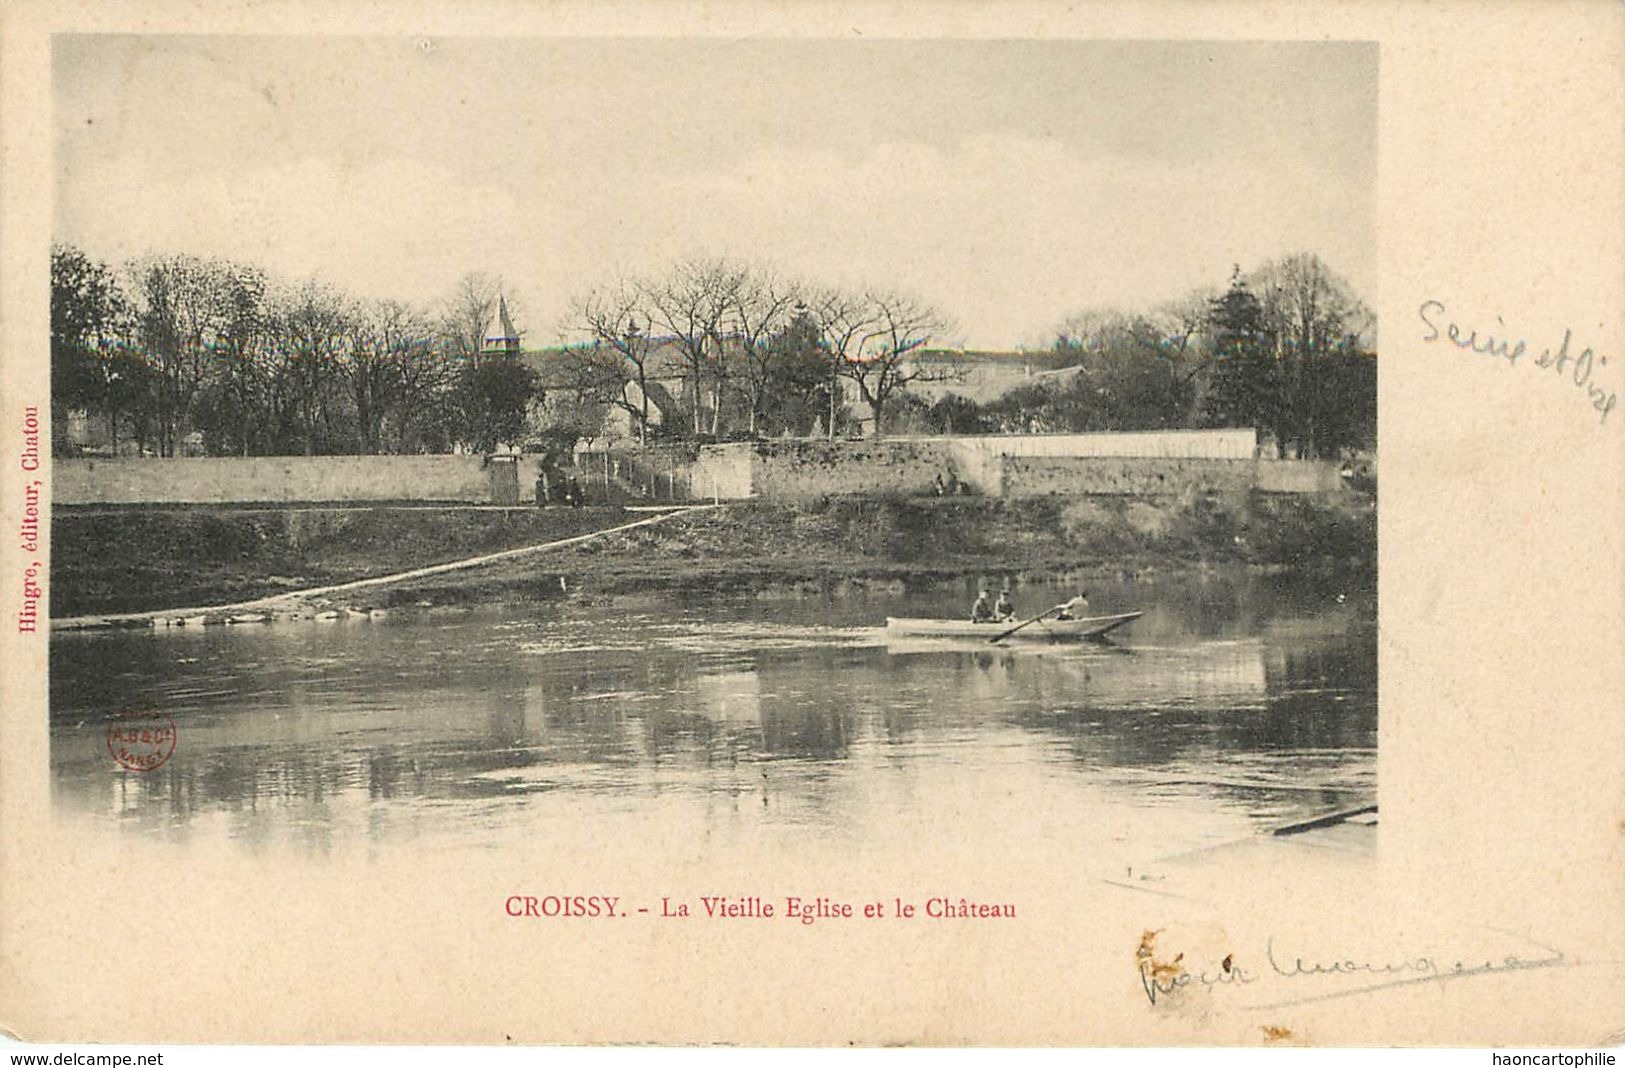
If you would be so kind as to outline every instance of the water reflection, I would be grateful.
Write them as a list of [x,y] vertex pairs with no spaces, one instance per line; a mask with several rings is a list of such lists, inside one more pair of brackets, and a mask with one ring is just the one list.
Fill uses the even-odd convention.
[[[1198,843],[1367,796],[1374,788],[1376,638],[1371,607],[1249,580],[1205,580],[1090,591],[1097,608],[1145,607],[1148,613],[1112,646],[919,642],[887,645],[879,626],[887,615],[959,614],[959,587],[886,597],[717,603],[700,607],[521,609],[401,617],[387,623],[57,636],[52,643],[52,765],[59,811],[67,817],[114,821],[173,837],[214,836],[254,845],[292,840],[319,852],[427,839],[453,846],[506,848],[565,819],[613,834],[617,827],[668,832],[673,840],[800,842],[810,833],[875,847],[952,827],[1064,845],[1130,835],[1144,810],[1175,821]],[[108,717],[139,699],[171,712],[181,733],[175,757],[153,773],[122,772],[103,749]]]

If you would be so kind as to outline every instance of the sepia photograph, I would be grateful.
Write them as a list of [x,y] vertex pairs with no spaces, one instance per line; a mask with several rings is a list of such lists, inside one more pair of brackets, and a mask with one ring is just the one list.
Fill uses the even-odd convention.
[[[1419,163],[1492,104],[1420,93],[1460,12],[1406,38],[1374,15],[1199,18],[1050,23],[946,11],[773,20],[767,6],[633,30],[568,5],[446,19],[84,18],[29,39],[40,103],[26,137],[5,129],[14,231],[2,298],[39,304],[9,327],[8,374],[25,345],[34,378],[8,398],[13,643],[39,657],[6,707],[10,900],[31,902],[26,959],[87,980],[92,995],[64,999],[0,962],[19,1035],[79,1041],[841,1046],[1266,1045],[1594,1042],[1619,1033],[1620,925],[1595,919],[1621,881],[1616,730],[1549,650],[1573,620],[1606,634],[1597,586],[1546,577],[1562,554],[1533,548],[1583,492],[1523,451],[1538,425],[1577,473],[1616,445],[1614,323],[1585,279],[1537,315],[1538,284],[1492,290],[1439,265],[1492,179]],[[1618,507],[1596,503],[1597,561],[1618,541]],[[1425,192],[1461,215],[1401,211]],[[1621,241],[1598,225],[1597,263]]]
[[[526,851],[563,823],[611,842],[653,834],[686,850],[842,853],[972,836],[1086,851],[1107,869],[1356,812],[1309,835],[1346,838],[1355,861],[1375,837],[1377,325],[1372,311],[1377,48],[1370,44],[556,41],[63,36],[54,43],[52,730],[53,804],[68,819],[117,823],[126,833],[332,853],[406,849]],[[950,896],[919,903],[947,916],[1013,915],[1015,905]]]

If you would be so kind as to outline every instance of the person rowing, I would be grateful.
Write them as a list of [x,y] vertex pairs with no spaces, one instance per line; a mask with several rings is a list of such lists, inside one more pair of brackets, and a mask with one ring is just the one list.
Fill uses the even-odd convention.
[[1068,601],[1056,607],[1055,620],[1073,620],[1081,617],[1088,612],[1087,591],[1082,591]]

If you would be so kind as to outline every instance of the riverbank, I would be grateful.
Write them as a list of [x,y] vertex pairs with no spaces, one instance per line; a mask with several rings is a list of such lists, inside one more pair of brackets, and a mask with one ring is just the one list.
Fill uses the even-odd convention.
[[[177,508],[57,509],[52,516],[51,614],[55,618],[101,613],[128,613],[237,602],[364,579],[562,539],[614,527],[639,517],[620,508],[501,509],[458,507],[303,508],[194,506]],[[523,597],[527,591],[522,581],[514,593]]]
[[[1128,499],[843,498],[800,505],[748,501],[711,514],[679,518],[662,528],[609,536],[537,562],[587,589],[607,593],[631,592],[651,587],[750,590],[776,586],[823,588],[936,581],[967,576],[1019,582],[1067,577],[1147,575],[1235,565],[1333,571],[1353,580],[1349,587],[1375,586],[1376,508],[1354,500],[1330,501],[1256,495],[1243,503],[1209,500],[1151,502]],[[519,575],[497,567],[475,579],[494,591]]]
[[[1152,574],[1221,566],[1335,570],[1347,587],[1375,586],[1375,503],[1355,496],[1315,497],[1255,494],[1245,499],[1144,500],[1129,498],[839,498],[800,504],[754,501],[680,515],[658,526],[638,528],[462,571],[411,578],[323,602],[361,608],[606,595],[660,589],[750,590],[921,581],[976,575],[1019,581],[1075,575]],[[222,604],[370,578],[614,528],[638,517],[621,508],[570,509],[202,509],[59,510],[53,517],[52,616],[59,617]]]

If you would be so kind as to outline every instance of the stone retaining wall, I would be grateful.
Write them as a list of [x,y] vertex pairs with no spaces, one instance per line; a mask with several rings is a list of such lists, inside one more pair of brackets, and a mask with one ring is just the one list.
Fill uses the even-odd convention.
[[1123,496],[1156,497],[1177,496],[1191,491],[1243,494],[1256,485],[1257,463],[1250,459],[1122,458],[1086,457],[1007,457],[1003,459],[1002,492],[1005,497],[1068,496]]
[[[784,440],[704,446],[692,466],[674,455],[663,458],[673,472],[682,470],[687,493],[697,499],[794,499],[872,494],[931,495],[940,475],[985,496],[1108,495],[1174,496],[1192,488],[1229,492],[1325,493],[1342,488],[1336,465],[1321,462],[1253,460],[1253,431],[1220,430],[1119,434],[903,438],[864,441]],[[146,459],[65,459],[53,461],[53,501],[66,505],[433,501],[485,503],[533,503],[539,457],[487,459],[479,456],[437,455]],[[590,492],[595,468],[588,463],[583,476]]]
[[[430,456],[332,456],[314,457],[57,459],[52,462],[52,498],[56,504],[153,504],[382,501],[389,500],[489,503],[494,499],[492,471],[481,456],[434,455]],[[530,488],[521,481],[522,493]]]
[[863,494],[928,494],[934,492],[935,478],[948,472],[951,460],[948,444],[940,439],[849,441],[792,440],[759,443],[749,447],[751,496],[772,499],[786,499]]

